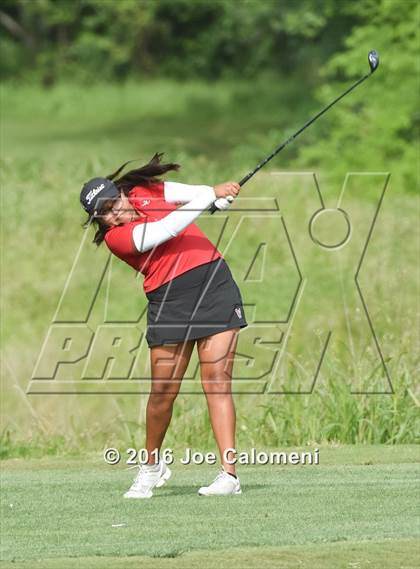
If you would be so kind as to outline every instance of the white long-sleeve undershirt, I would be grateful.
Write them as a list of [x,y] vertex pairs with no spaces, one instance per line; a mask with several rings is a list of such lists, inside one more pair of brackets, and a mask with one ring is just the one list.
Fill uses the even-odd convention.
[[[174,182],[164,182],[164,193],[165,201],[172,203],[188,203],[195,197],[197,197],[203,193],[210,186],[198,185],[191,185]],[[214,203],[219,210],[224,210],[229,208],[233,200],[232,196],[217,198]]]
[[173,182],[164,182],[164,197],[166,202],[171,203],[183,203],[185,204],[158,221],[139,224],[134,227],[132,236],[134,244],[138,252],[145,252],[176,236],[182,231],[191,223],[217,199],[214,190],[211,186],[197,185],[190,185]]
[[195,198],[205,194],[210,189],[214,191],[212,187],[207,185],[193,185],[175,182],[165,181],[164,184],[164,198],[167,203],[189,203]]

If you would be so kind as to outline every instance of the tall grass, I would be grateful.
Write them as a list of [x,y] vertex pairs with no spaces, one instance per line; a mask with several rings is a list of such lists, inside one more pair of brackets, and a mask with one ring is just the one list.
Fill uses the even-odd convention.
[[[81,184],[91,176],[108,173],[125,160],[137,157],[145,162],[156,150],[165,150],[169,159],[183,163],[179,181],[209,183],[238,178],[308,115],[312,102],[309,96],[296,104],[297,85],[257,83],[177,83],[161,81],[139,84],[98,86],[83,90],[63,84],[47,92],[27,86],[18,91],[3,84],[2,97],[5,109],[2,123],[3,308],[2,429],[2,456],[97,450],[106,446],[143,446],[146,394],[120,395],[26,395],[26,391],[38,355],[83,236],[78,195]],[[359,224],[352,238],[355,245],[329,265],[322,252],[307,247],[308,214],[319,206],[311,175],[291,175],[300,166],[295,147],[275,163],[270,171],[283,170],[278,176],[263,172],[242,191],[244,206],[279,203],[280,214],[260,213],[241,226],[225,255],[242,292],[249,323],[255,306],[257,320],[285,320],[299,280],[279,217],[282,213],[311,295],[301,296],[302,313],[298,312],[293,325],[297,331],[284,355],[270,392],[264,392],[262,376],[272,360],[278,334],[289,331],[286,323],[277,324],[262,337],[275,343],[260,345],[252,326],[241,332],[235,369],[235,399],[237,407],[238,445],[300,445],[332,441],[344,443],[408,443],[417,440],[419,396],[415,382],[418,371],[418,287],[416,233],[418,201],[390,181],[358,280],[391,378],[393,393],[380,362],[354,283],[354,275],[377,205],[379,180],[356,178],[351,180],[345,204]],[[204,396],[200,394],[197,360],[195,353],[186,374],[185,385],[175,404],[174,417],[165,442],[166,446],[214,447]],[[145,305],[141,284],[127,267],[115,265],[114,308],[123,318]],[[78,290],[66,307],[70,315],[86,300],[94,271],[106,260],[107,252],[87,246]],[[258,282],[261,258],[257,259],[252,279],[245,278],[252,257],[262,240],[267,243],[265,281]],[[319,172],[319,179],[326,207],[335,207],[341,188],[329,184],[328,172]],[[327,330],[334,331],[316,383],[310,394],[313,376]],[[204,218],[198,222],[214,242],[218,234],[212,219]],[[229,230],[218,247],[223,251],[230,238]],[[234,224],[241,214],[231,211],[230,218]],[[96,325],[103,313],[99,304]],[[147,350],[141,353],[147,368]]]

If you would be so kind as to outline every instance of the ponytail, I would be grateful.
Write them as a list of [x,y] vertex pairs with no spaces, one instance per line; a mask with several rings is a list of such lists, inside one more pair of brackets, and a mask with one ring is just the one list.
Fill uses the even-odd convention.
[[178,171],[180,167],[177,163],[160,164],[163,153],[155,153],[151,160],[145,165],[137,169],[133,169],[119,178],[115,179],[124,168],[128,164],[135,160],[132,160],[125,163],[117,169],[114,173],[105,177],[111,180],[117,185],[118,189],[122,191],[127,195],[131,189],[137,185],[150,186],[150,185],[159,181],[158,177],[169,171],[174,170]]

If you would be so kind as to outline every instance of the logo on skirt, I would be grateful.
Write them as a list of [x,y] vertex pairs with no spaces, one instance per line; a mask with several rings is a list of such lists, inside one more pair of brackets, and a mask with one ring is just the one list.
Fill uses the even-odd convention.
[[242,318],[241,308],[235,308],[235,311],[238,317],[238,318]]

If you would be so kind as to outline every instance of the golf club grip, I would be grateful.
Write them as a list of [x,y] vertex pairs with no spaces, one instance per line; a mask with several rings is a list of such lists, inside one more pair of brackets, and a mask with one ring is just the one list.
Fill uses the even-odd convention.
[[[253,171],[248,174],[243,178],[241,180],[239,183],[239,184],[241,187],[253,176],[255,172]],[[210,213],[213,214],[218,210],[218,209],[213,202],[213,204],[209,209]]]
[[[208,211],[210,211],[211,214],[213,214],[220,209],[215,205],[215,201],[211,206]],[[222,198],[218,198],[216,199],[220,199]],[[230,199],[229,201],[231,201]]]
[[229,203],[230,204],[234,201],[234,197],[230,195],[229,195],[225,197],[220,197],[215,200],[215,201],[208,210],[212,214],[216,212],[214,211],[223,210],[227,208],[225,207],[217,207],[216,204],[219,200],[227,200]]

